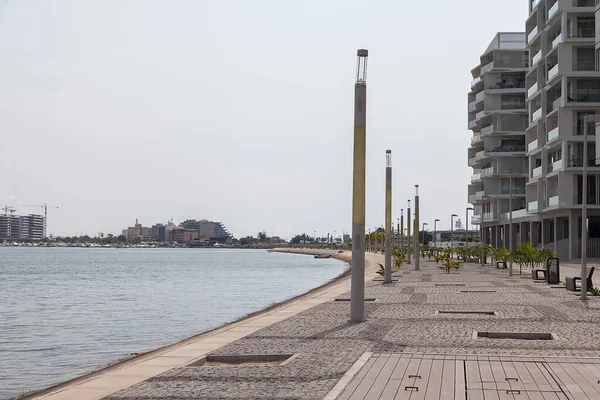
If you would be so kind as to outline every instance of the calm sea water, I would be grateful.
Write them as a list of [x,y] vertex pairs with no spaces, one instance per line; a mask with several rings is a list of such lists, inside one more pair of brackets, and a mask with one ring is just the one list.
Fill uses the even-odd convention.
[[99,368],[136,352],[146,352],[213,328],[305,292],[328,281],[344,271],[346,264],[333,259],[315,259],[311,256],[271,253],[264,250],[190,249],[87,249],[65,248],[4,248],[0,249],[0,400],[31,390],[39,389]]

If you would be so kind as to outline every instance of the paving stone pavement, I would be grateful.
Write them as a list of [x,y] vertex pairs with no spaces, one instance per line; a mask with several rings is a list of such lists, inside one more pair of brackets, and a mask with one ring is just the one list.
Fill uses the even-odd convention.
[[[284,365],[266,366],[192,366],[176,368],[105,398],[113,400],[155,399],[323,399],[361,356],[367,352],[380,353],[513,356],[526,357],[600,357],[600,297],[590,297],[587,303],[558,285],[547,285],[517,276],[509,278],[506,270],[467,264],[457,273],[448,274],[438,269],[435,263],[421,260],[421,271],[414,271],[412,265],[406,265],[395,275],[399,280],[390,284],[372,281],[365,284],[365,297],[377,300],[365,303],[366,319],[365,323],[355,324],[348,322],[349,306],[348,301],[333,301],[319,305],[229,344],[213,353],[220,355],[299,354]],[[517,340],[473,338],[473,332],[530,332],[555,334],[557,340]],[[443,313],[437,311],[494,311],[494,315]]]

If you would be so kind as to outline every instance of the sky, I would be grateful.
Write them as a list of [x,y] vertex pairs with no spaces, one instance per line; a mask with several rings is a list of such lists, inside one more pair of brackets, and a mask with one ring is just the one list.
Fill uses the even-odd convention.
[[471,171],[466,162],[471,133],[467,128],[467,95],[472,77],[470,71],[498,31],[524,31],[528,0],[397,1],[313,0],[0,0],[0,205],[16,206],[17,214],[39,213],[42,208],[25,206],[46,203],[60,208],[48,208],[48,235],[118,234],[137,219],[146,226],[169,220],[206,219],[222,222],[236,238],[263,231],[286,238],[305,232],[320,236],[351,231],[353,108],[357,48],[369,49],[367,88],[367,227],[372,229],[384,225],[385,149],[392,149],[394,222],[414,195],[414,185],[420,185],[421,220],[432,230],[434,218],[440,219],[437,229],[449,229],[453,212],[464,222]]

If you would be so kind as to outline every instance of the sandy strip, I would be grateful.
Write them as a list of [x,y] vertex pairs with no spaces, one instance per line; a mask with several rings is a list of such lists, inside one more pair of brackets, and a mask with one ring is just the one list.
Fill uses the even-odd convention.
[[[246,316],[234,322],[175,343],[115,364],[83,376],[53,386],[49,388],[23,395],[18,399],[73,400],[97,400],[174,368],[187,365],[232,342],[299,313],[348,292],[350,288],[350,268],[343,274],[327,283],[304,294]],[[334,258],[347,262],[351,262],[351,251],[346,251],[296,248],[292,249],[273,249],[277,252],[313,255],[330,255]],[[379,263],[383,262],[383,256],[367,253],[366,258],[365,278],[367,282],[376,276],[376,272]]]

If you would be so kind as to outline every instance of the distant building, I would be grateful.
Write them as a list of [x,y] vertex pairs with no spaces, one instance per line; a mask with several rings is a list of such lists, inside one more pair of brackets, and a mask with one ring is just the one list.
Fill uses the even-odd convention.
[[183,229],[187,231],[194,231],[198,233],[198,239],[204,239],[208,240],[212,243],[224,243],[231,236],[225,227],[221,222],[216,222],[205,220],[186,220],[180,224]]
[[21,241],[40,240],[44,238],[44,216],[32,214],[25,216],[6,215],[0,215],[0,241],[8,240],[15,241]]
[[126,237],[129,241],[138,239],[143,240],[150,239],[149,232],[149,227],[144,227],[138,222],[137,218],[133,227],[130,227],[122,231],[122,235]]

